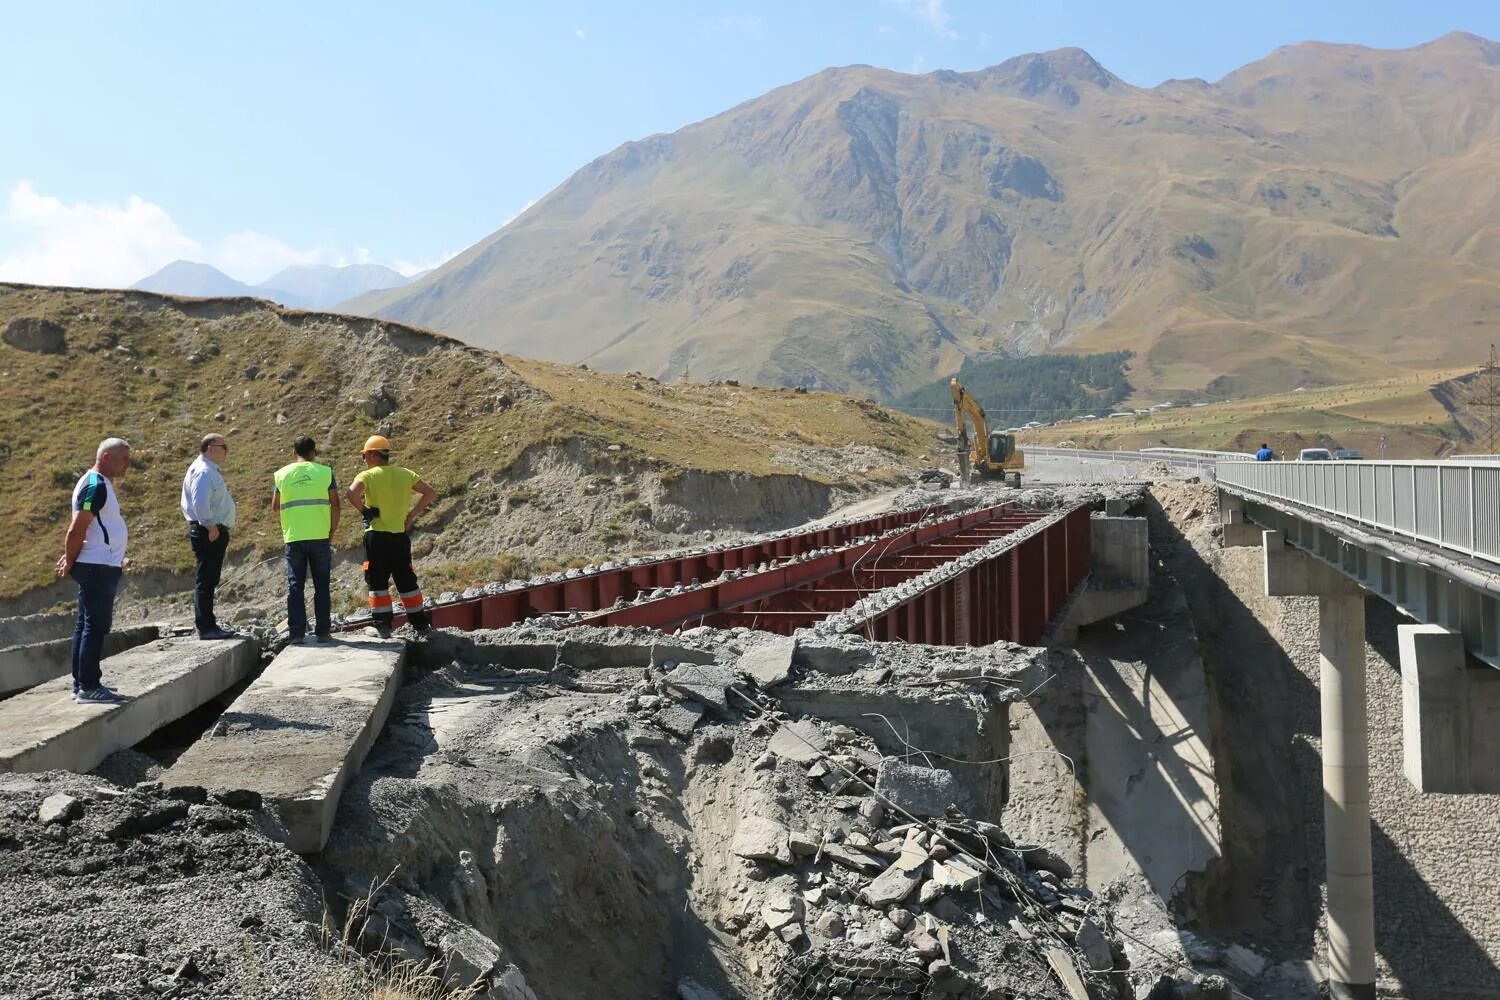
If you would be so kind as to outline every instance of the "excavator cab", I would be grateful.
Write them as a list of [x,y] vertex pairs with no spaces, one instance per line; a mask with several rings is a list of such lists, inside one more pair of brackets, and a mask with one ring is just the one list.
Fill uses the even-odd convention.
[[1016,445],[1014,435],[999,431],[989,433],[988,444],[988,451],[990,462],[1002,466],[1016,453]]

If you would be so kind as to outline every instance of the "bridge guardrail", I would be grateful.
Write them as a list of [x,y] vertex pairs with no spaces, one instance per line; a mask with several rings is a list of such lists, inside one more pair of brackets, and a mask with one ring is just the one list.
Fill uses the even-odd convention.
[[1215,473],[1220,484],[1315,510],[1399,536],[1447,549],[1489,562],[1500,563],[1500,465],[1484,463],[1424,462],[1319,462],[1219,463]]
[[1221,456],[1235,456],[1239,453],[1207,452],[1196,452],[1185,449],[1160,449],[1152,451],[1136,451],[1120,450],[1114,451],[1020,445],[1025,454],[1041,457],[1068,458],[1087,461],[1141,462],[1162,463],[1175,467],[1211,470],[1221,461],[1240,461],[1244,459],[1234,458],[1227,459]]

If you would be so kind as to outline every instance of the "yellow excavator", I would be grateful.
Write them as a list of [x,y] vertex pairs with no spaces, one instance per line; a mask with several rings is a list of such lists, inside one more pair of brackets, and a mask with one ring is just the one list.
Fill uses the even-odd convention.
[[[1020,471],[1024,465],[1024,453],[1017,448],[1014,435],[999,431],[989,431],[984,407],[955,379],[949,380],[954,407],[954,417],[959,443],[960,472],[962,480],[968,482],[971,464],[974,473],[983,478],[1003,480],[1013,486],[1020,486]],[[973,436],[968,433],[966,423],[973,423]]]

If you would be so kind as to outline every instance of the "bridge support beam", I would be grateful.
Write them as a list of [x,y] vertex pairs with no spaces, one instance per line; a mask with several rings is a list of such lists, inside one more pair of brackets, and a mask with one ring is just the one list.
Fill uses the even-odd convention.
[[1364,593],[1357,585],[1326,564],[1286,545],[1280,531],[1265,531],[1263,536],[1267,593],[1271,596],[1315,595],[1319,600],[1320,678],[1327,903],[1328,950],[1327,965],[1330,995],[1335,1000],[1375,1000],[1375,964],[1372,855],[1369,810],[1369,764],[1367,731]]
[[1462,634],[1437,625],[1400,625],[1398,631],[1403,697],[1403,772],[1414,787],[1425,793],[1500,793],[1500,671],[1490,667],[1470,665]]

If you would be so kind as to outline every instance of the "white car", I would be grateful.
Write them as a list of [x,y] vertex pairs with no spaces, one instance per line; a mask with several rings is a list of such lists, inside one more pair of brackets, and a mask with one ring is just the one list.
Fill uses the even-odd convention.
[[1329,450],[1325,448],[1308,448],[1299,450],[1298,461],[1334,461],[1333,456]]

